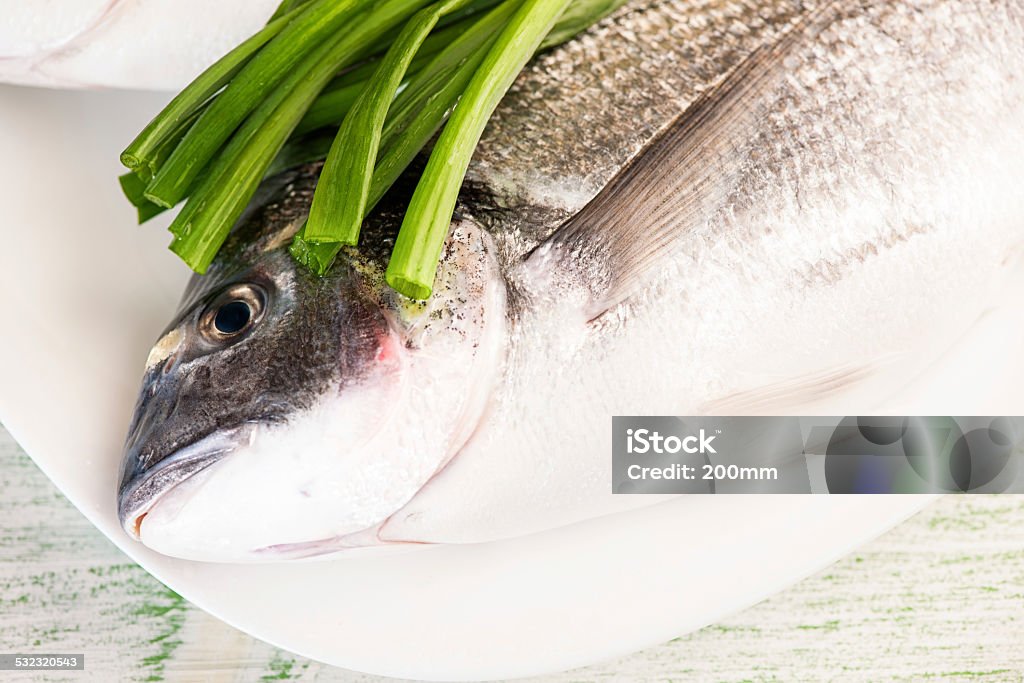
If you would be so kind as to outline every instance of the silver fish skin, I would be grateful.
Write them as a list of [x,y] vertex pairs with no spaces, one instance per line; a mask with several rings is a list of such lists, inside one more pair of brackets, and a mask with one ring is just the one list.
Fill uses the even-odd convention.
[[[430,302],[414,303],[387,290],[381,276],[400,216],[401,188],[368,224],[362,247],[345,254],[327,279],[316,280],[289,260],[285,248],[307,209],[317,169],[299,168],[270,182],[207,276],[195,279],[176,319],[152,352],[121,469],[120,510],[124,528],[161,553],[203,560],[278,560],[367,546],[478,542],[526,534],[663,500],[657,496],[616,496],[610,492],[611,415],[779,413],[807,408],[857,414],[918,377],[983,313],[1019,260],[1024,236],[1024,5],[1008,1],[911,0],[816,2],[670,1],[632,3],[579,38],[534,60],[499,107],[473,159]],[[225,303],[255,301],[245,329],[218,337],[210,322]]]

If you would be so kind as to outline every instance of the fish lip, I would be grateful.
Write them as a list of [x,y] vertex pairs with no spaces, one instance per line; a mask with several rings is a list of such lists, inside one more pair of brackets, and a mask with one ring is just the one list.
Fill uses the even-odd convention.
[[118,514],[120,523],[125,532],[136,540],[141,540],[141,520],[165,495],[195,474],[218,462],[239,448],[253,432],[255,424],[246,423],[235,427],[217,430],[198,440],[175,451],[141,476],[131,481],[120,493],[118,503]]

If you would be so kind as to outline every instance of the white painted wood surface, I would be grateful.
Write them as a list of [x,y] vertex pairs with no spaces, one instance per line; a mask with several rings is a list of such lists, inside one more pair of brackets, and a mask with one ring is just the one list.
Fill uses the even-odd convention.
[[[1024,681],[1024,496],[949,496],[889,533],[818,574],[721,623],[629,657],[543,679],[556,682],[595,681]],[[85,653],[86,672],[27,674],[0,672],[0,683],[17,680],[120,681],[378,681],[385,680],[311,662],[255,640],[194,608],[132,563],[74,509],[0,427],[0,653]]]

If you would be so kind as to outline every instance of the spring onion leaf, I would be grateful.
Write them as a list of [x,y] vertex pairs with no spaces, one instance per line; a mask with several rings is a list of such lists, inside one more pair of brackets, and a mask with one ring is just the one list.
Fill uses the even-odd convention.
[[180,139],[195,120],[193,115],[218,91],[226,85],[264,45],[278,34],[293,17],[293,13],[285,13],[269,23],[262,29],[209,67],[176,96],[143,130],[121,154],[121,162],[128,168],[135,170],[153,162],[158,149],[169,139]]
[[[396,99],[389,109],[387,122],[381,134],[380,152],[370,185],[365,213],[371,210],[441,126],[465,89],[500,29],[519,6],[522,0],[508,0],[480,19],[433,59]],[[338,243],[314,243],[306,239],[304,227],[293,239],[291,254],[301,263],[320,275],[325,275],[342,245]]]
[[478,68],[436,144],[411,200],[400,230],[385,276],[390,287],[411,298],[425,299],[430,296],[440,255],[464,176],[476,145],[491,114],[524,65],[533,55],[571,0],[526,0],[504,28]]
[[172,100],[120,155],[129,170],[118,181],[143,222],[187,198],[185,205],[170,226],[173,250],[197,272],[205,272],[263,178],[299,164],[327,157],[306,224],[293,240],[291,253],[317,273],[325,274],[342,246],[357,244],[362,221],[443,126],[406,213],[386,274],[388,284],[409,297],[427,298],[462,180],[488,118],[525,63],[534,53],[571,37],[621,5],[625,0],[283,0],[264,28],[216,62]]
[[[283,78],[231,138],[212,165],[203,183],[196,189],[170,227],[175,237],[170,248],[197,272],[204,273],[235,222],[241,214],[276,155],[320,91],[338,71],[364,56],[382,35],[426,4],[426,0],[385,0],[336,41],[323,41]],[[191,130],[196,129],[216,104],[216,100]],[[166,172],[175,160],[173,154],[161,171]],[[151,183],[145,196],[152,200]],[[187,134],[178,149],[188,141]]]
[[[380,65],[380,59],[372,59],[334,79],[321,94],[307,112],[296,128],[296,134],[301,134],[322,127],[341,123]],[[431,36],[422,46],[406,70],[406,77],[398,88],[399,92],[403,89],[411,76],[421,70],[434,56],[442,46],[436,41],[430,40],[436,37],[445,37],[448,44],[467,27],[460,24],[451,26]]]
[[357,16],[369,0],[315,0],[299,7],[296,16],[271,40],[245,64],[189,130],[147,188],[147,199],[168,207],[176,204],[185,197],[194,180],[237,128],[258,105],[267,91],[277,88],[283,80],[290,78],[312,49],[324,42],[329,37],[339,34],[344,26]]
[[323,183],[314,195],[303,238],[312,242],[336,242],[346,245],[356,245],[364,216],[385,117],[410,64],[422,44],[441,17],[464,6],[468,0],[442,0],[420,11],[409,20],[345,119],[326,159],[320,178]]
[[270,23],[281,17],[286,15],[293,11],[302,4],[306,4],[309,0],[283,0],[276,9],[274,13],[267,22]]
[[555,25],[540,45],[539,49],[544,50],[560,44],[571,39],[584,30],[623,5],[626,0],[573,0],[559,18]]
[[132,205],[136,207],[139,225],[145,222],[167,209],[151,202],[144,197],[145,183],[132,171],[119,176],[119,182],[123,192]]

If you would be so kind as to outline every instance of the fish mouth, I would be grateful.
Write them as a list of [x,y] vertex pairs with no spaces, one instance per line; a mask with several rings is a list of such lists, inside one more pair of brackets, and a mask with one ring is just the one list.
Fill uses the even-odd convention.
[[248,441],[255,428],[254,424],[247,423],[236,427],[218,430],[174,452],[143,473],[129,481],[119,495],[118,513],[121,526],[128,535],[137,540],[141,540],[141,527],[143,519],[158,502],[177,486],[199,472],[222,460]]

